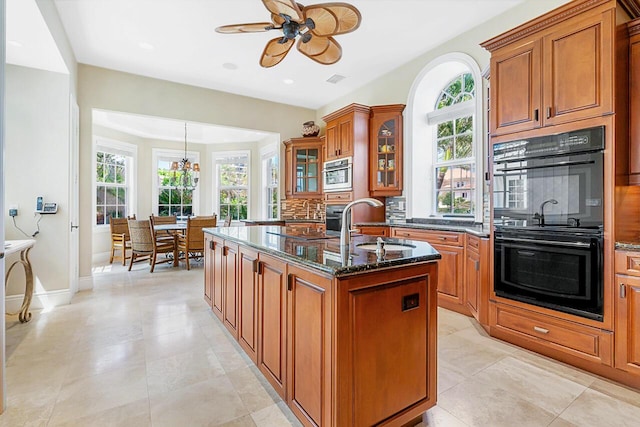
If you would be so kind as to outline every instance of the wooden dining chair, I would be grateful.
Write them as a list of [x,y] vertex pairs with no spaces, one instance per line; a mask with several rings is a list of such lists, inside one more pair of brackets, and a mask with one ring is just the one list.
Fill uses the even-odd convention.
[[[113,263],[116,251],[120,251],[120,257],[122,261],[122,266],[126,265],[126,259],[130,258],[127,254],[127,250],[131,250],[131,245],[128,224],[128,218],[115,218],[110,215],[109,221],[111,238],[110,264]],[[135,220],[135,213],[131,218]]]
[[[163,216],[158,216],[152,215],[149,217],[151,225],[154,229],[156,225],[165,224],[177,224],[177,218],[175,215]],[[173,235],[177,232],[168,230],[163,230],[155,233],[156,238],[164,238],[168,240],[173,239]]]
[[[131,261],[128,270],[130,271],[134,262],[145,260],[149,260],[151,265],[150,272],[154,271],[155,265],[167,262],[174,262],[178,254],[175,237],[171,236],[171,240],[164,238],[156,238],[150,220],[129,220],[128,223],[131,240],[131,251],[132,249]],[[173,259],[168,257],[159,261],[157,255],[164,254],[168,254],[173,253]]]
[[180,255],[180,260],[184,260],[186,264],[187,270],[190,270],[190,259],[203,257],[204,251],[204,235],[203,228],[215,227],[217,222],[217,217],[215,216],[204,216],[188,218],[187,221],[187,226],[185,234],[177,236],[178,251]]

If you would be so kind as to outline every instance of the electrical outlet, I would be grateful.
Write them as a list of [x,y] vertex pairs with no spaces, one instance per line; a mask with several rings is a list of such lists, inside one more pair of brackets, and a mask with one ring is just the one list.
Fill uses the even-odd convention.
[[10,217],[14,217],[18,215],[18,209],[16,208],[10,208],[9,211],[9,215]]

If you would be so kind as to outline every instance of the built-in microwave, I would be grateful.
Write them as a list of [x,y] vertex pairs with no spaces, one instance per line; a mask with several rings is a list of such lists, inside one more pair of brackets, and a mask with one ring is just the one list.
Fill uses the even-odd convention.
[[341,191],[350,191],[352,188],[352,180],[353,172],[352,157],[346,157],[341,159],[325,162],[323,165],[323,189],[326,192]]

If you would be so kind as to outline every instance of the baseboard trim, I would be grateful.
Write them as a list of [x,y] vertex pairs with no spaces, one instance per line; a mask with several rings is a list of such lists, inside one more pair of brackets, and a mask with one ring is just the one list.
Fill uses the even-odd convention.
[[[65,289],[63,290],[57,290],[44,292],[34,293],[30,307],[30,309],[49,309],[58,306],[69,304],[72,296],[69,289]],[[13,295],[5,297],[5,308],[6,312],[17,312],[20,308],[24,299],[24,294],[20,294],[18,295]]]
[[82,291],[89,290],[93,289],[93,277],[91,276],[82,276],[84,277],[79,277],[78,284],[78,291]]

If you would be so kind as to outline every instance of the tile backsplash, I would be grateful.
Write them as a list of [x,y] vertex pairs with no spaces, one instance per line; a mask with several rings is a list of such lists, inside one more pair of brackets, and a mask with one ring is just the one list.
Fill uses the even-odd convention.
[[307,201],[308,205],[309,219],[316,219],[323,220],[325,215],[325,206],[322,199],[285,199],[280,201],[281,213],[281,219],[285,220],[290,219],[303,219],[307,218]]
[[406,220],[406,198],[403,196],[396,197],[386,197],[385,216],[387,222],[393,221],[394,222],[402,222]]

